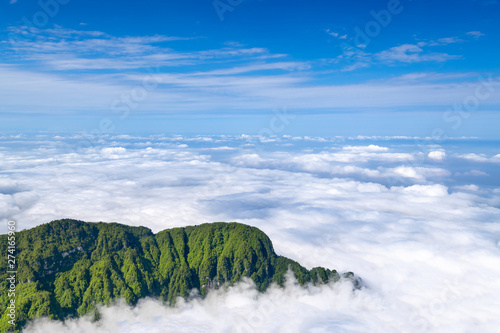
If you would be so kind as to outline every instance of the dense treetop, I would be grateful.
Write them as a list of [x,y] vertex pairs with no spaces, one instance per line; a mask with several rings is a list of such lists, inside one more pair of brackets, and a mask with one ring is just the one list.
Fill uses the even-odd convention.
[[[16,324],[14,328],[9,322],[7,306],[11,298],[7,292],[9,286],[7,260],[3,260],[0,273],[0,303],[5,310],[0,317],[0,332],[19,330],[32,318],[44,316],[57,320],[93,313],[98,319],[97,304],[109,305],[116,298],[122,298],[129,304],[134,305],[141,297],[156,297],[172,304],[179,297],[186,297],[191,289],[198,289],[201,295],[205,296],[209,289],[216,288],[225,283],[233,284],[243,277],[250,277],[262,292],[273,282],[283,286],[288,269],[292,270],[301,286],[307,282],[324,283],[341,278],[336,271],[317,267],[309,271],[291,259],[276,255],[270,239],[257,228],[238,223],[209,223],[196,226],[168,229],[155,234],[148,228],[128,226],[116,223],[91,223],[68,219],[58,220],[16,233],[16,244],[15,253],[17,269],[16,293]],[[8,235],[0,235],[0,250],[6,255],[8,247]],[[346,273],[345,277],[352,278],[352,273]]]

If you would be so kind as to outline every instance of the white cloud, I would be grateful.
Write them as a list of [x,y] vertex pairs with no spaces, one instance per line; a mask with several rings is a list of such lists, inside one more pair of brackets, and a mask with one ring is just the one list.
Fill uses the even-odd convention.
[[387,147],[383,147],[376,145],[370,144],[372,145],[366,146],[346,146],[341,149],[354,152],[379,152],[383,151],[385,152],[389,150],[389,148]]
[[[254,60],[264,60],[268,55],[268,51],[262,48],[226,47],[220,49],[185,52],[176,51],[161,44],[173,41],[192,40],[192,37],[164,36],[166,35],[114,37],[100,31],[76,30],[57,27],[50,29],[39,29],[32,27],[9,27],[11,42],[3,44],[17,51],[15,61],[36,62],[55,71],[111,69],[130,69],[145,68],[157,66],[181,66],[198,65],[209,61],[225,59],[250,57]],[[281,55],[273,55],[274,58]]]
[[478,38],[485,35],[486,34],[484,34],[479,31],[469,31],[471,32],[467,32],[466,34],[473,37],[477,39]]
[[[310,77],[289,74],[257,75],[197,76],[186,74],[171,74],[157,73],[140,75],[136,74],[113,75],[81,74],[79,80],[60,74],[45,74],[16,69],[10,66],[0,66],[0,75],[6,79],[0,82],[0,88],[5,93],[2,102],[5,109],[18,110],[18,112],[59,113],[90,112],[101,115],[104,109],[111,115],[114,101],[120,101],[121,95],[130,96],[132,89],[142,89],[145,81],[149,84],[159,82],[157,87],[147,90],[146,98],[131,102],[138,107],[130,111],[141,110],[141,115],[162,114],[177,114],[187,111],[203,114],[209,112],[227,110],[269,110],[269,105],[292,105],[295,110],[330,109],[333,104],[337,108],[393,108],[399,106],[451,105],[453,101],[461,100],[477,87],[476,82],[450,83],[400,83],[374,82],[359,84],[331,85],[313,85]],[[500,94],[495,93],[481,104],[490,105],[500,102]],[[498,79],[494,77],[491,87],[499,91]],[[120,107],[126,106],[123,101]]]
[[307,63],[295,62],[275,62],[277,63],[257,64],[253,64],[245,66],[240,67],[236,67],[225,69],[214,70],[206,72],[198,72],[190,74],[196,76],[223,75],[230,75],[237,74],[246,73],[254,71],[271,70],[285,70],[289,71],[297,69],[300,70],[308,69],[311,67]]
[[208,148],[209,150],[218,151],[227,151],[236,150],[236,148],[232,147],[225,146],[222,146],[218,147]]
[[[259,227],[270,237],[278,254],[297,260],[308,268],[319,265],[344,271],[354,271],[365,280],[367,288],[353,293],[347,284],[301,289],[290,284],[285,290],[273,288],[266,294],[258,294],[247,281],[235,286],[228,292],[214,292],[204,301],[195,299],[171,309],[146,299],[135,308],[119,305],[103,310],[103,320],[97,324],[84,319],[72,320],[65,323],[40,321],[27,332],[70,332],[110,331],[131,332],[234,331],[250,321],[250,332],[296,331],[383,332],[464,332],[468,331],[495,332],[499,326],[500,268],[499,244],[500,236],[500,191],[493,175],[487,187],[466,178],[461,184],[459,177],[447,180],[462,168],[453,146],[460,145],[460,140],[445,148],[449,158],[437,168],[430,168],[427,154],[420,156],[408,142],[397,144],[398,140],[388,140],[383,146],[364,138],[357,147],[354,141],[310,140],[280,137],[260,151],[258,138],[251,136],[225,137],[146,137],[116,136],[80,153],[64,153],[60,141],[76,146],[80,139],[61,136],[53,141],[45,137],[44,149],[19,148],[10,142],[22,142],[23,147],[30,146],[26,138],[4,138],[0,169],[4,176],[0,180],[0,219],[15,218],[20,228],[26,228],[58,218],[68,217],[91,221],[117,221],[132,225],[146,225],[156,232],[166,228],[215,221],[237,221]],[[387,186],[385,179],[399,173],[406,182]],[[210,149],[229,146],[230,157],[216,158],[222,152]],[[482,171],[483,164],[472,159],[470,170]],[[278,148],[282,143],[297,143],[284,151]]]
[[338,37],[339,35],[339,33],[331,31],[332,30],[328,29],[326,31],[328,35],[330,35],[334,37]]
[[484,154],[468,153],[469,154],[464,154],[457,156],[460,158],[477,162],[484,162],[488,161],[488,159]]
[[[15,36],[24,36],[22,31],[28,31],[34,38],[21,38],[11,46],[17,48],[16,57],[5,51],[0,70],[3,109],[18,113],[29,112],[48,114],[66,114],[83,113],[94,116],[110,110],[118,98],[132,94],[130,90],[144,88],[144,82],[155,83],[137,108],[145,118],[153,114],[176,115],[191,112],[198,115],[238,110],[245,113],[268,109],[275,105],[289,105],[300,112],[315,112],[319,109],[338,110],[361,108],[386,110],[401,107],[448,106],[461,100],[477,88],[477,75],[472,73],[444,74],[411,74],[391,80],[356,83],[334,84],[323,80],[323,72],[318,72],[314,62],[290,61],[286,55],[272,53],[263,47],[247,47],[233,43],[218,49],[178,50],[170,48],[171,40],[181,42],[191,37],[157,35],[151,36],[120,37],[112,36],[100,31],[67,29],[59,27],[45,30],[25,27],[11,27],[10,31]],[[426,45],[405,44],[374,54],[363,51],[352,54],[353,62],[341,70],[351,70],[376,64],[391,65],[427,61],[443,61],[456,56],[429,52]],[[491,89],[495,90],[487,100],[481,101],[482,106],[496,106],[500,101],[498,77],[492,77]],[[2,47],[10,47],[6,41]]]
[[424,62],[444,62],[448,60],[457,59],[461,57],[456,55],[451,55],[444,53],[424,53],[424,50],[420,47],[416,45],[412,44],[403,44],[378,53],[374,56],[379,60],[385,62],[403,62],[407,63]]
[[496,163],[500,163],[500,154],[495,155],[491,157],[489,157],[484,154],[469,153],[467,154],[463,154],[457,155],[457,157],[463,159],[476,162],[483,162]]
[[122,147],[108,147],[101,149],[101,154],[102,154],[108,158],[115,159],[120,158],[126,154],[126,148]]
[[440,150],[436,150],[428,153],[428,157],[431,159],[441,161],[445,159],[446,158],[446,154],[445,151]]
[[483,171],[479,170],[472,170],[462,173],[457,172],[456,175],[461,176],[489,176],[489,174]]
[[[366,45],[356,45],[356,47],[343,47],[342,54],[335,60],[342,61],[349,60],[349,63],[342,70],[349,71],[372,66],[377,64],[392,65],[426,62],[445,62],[451,60],[455,60],[463,57],[459,55],[451,55],[447,53],[431,52],[429,47],[446,45],[465,42],[462,38],[454,36],[441,38],[436,41],[420,41],[415,44],[409,43],[401,44],[376,53],[365,52]],[[466,34],[478,38],[477,32],[472,32]],[[343,38],[343,36],[337,38]]]
[[481,191],[479,187],[480,186],[478,186],[474,184],[469,184],[471,185],[466,185],[456,186],[455,188],[458,190],[462,191],[479,192]]
[[[366,325],[359,321],[345,322],[345,315],[341,313],[351,308],[358,309],[360,318],[369,316],[368,311],[383,312],[383,307],[378,295],[364,295],[352,292],[352,285],[345,283],[317,287],[300,288],[289,281],[285,289],[273,286],[264,294],[258,292],[250,279],[224,290],[211,292],[204,300],[194,298],[188,302],[178,299],[178,305],[174,308],[168,308],[158,301],[149,299],[141,301],[135,308],[128,307],[122,303],[113,307],[101,309],[102,318],[98,323],[94,323],[88,318],[67,321],[63,323],[41,319],[24,331],[30,333],[55,332],[59,333],[68,332],[124,332],[173,332],[269,332],[278,330],[282,332],[292,332],[301,327],[309,331],[356,328],[366,328]],[[371,316],[371,320],[382,321]]]
[[461,38],[457,37],[445,37],[447,38],[442,38],[438,39],[438,43],[442,45],[452,44],[456,43],[460,43],[464,41]]
[[439,185],[413,185],[402,189],[405,193],[409,193],[414,194],[421,196],[428,197],[437,197],[435,196],[443,197],[447,195],[448,195],[448,190],[445,186],[441,185],[437,184]]
[[413,167],[400,166],[389,170],[393,172],[397,175],[408,178],[412,178],[415,180],[424,181],[428,178],[437,178],[441,179],[450,175],[450,172],[447,170],[439,168]]
[[68,29],[57,26],[52,29],[41,29],[23,26],[21,27],[9,27],[13,42],[10,47],[28,54],[22,54],[23,57],[35,54],[50,54],[53,56],[56,54],[73,54],[82,56],[86,55],[107,54],[112,56],[123,55],[136,55],[157,52],[161,49],[154,44],[171,41],[185,40],[190,38],[159,35],[149,36],[127,37],[114,37],[100,31],[78,30]]

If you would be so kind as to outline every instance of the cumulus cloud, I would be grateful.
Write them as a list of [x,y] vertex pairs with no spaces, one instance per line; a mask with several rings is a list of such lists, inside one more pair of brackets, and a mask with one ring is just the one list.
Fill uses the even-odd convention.
[[474,184],[469,184],[471,185],[466,185],[456,186],[456,189],[463,191],[480,192],[480,187]]
[[444,160],[446,156],[446,153],[444,151],[440,150],[436,150],[428,153],[428,157],[435,160]]
[[493,156],[489,157],[485,154],[469,153],[465,154],[461,154],[456,156],[460,158],[471,161],[478,162],[483,162],[500,163],[500,154],[497,154]]
[[384,152],[389,150],[389,148],[371,144],[372,145],[364,146],[347,146],[343,147],[343,150],[351,151],[356,152],[379,152],[384,151]]
[[396,174],[408,178],[412,178],[415,180],[419,180],[424,181],[428,178],[437,177],[442,178],[450,175],[450,172],[447,170],[439,168],[412,167],[404,166],[400,166],[393,169],[389,169]]
[[[479,158],[492,159],[496,154],[486,150],[456,150],[457,141],[445,147],[418,147],[409,139],[403,143],[398,139],[328,140],[280,137],[266,143],[253,136],[221,137],[103,137],[98,146],[73,151],[81,138],[62,135],[58,138],[4,138],[0,168],[0,219],[4,222],[11,218],[17,220],[19,228],[28,228],[54,219],[68,217],[91,221],[116,221],[132,225],[146,225],[156,232],[166,228],[216,221],[237,221],[258,227],[270,236],[277,253],[294,259],[309,268],[319,265],[341,271],[353,271],[362,277],[367,287],[354,293],[347,283],[300,289],[291,281],[285,289],[273,288],[259,295],[249,281],[212,293],[204,301],[195,297],[172,308],[160,305],[154,300],[144,300],[134,309],[121,304],[102,309],[103,320],[94,324],[84,318],[61,323],[38,320],[27,332],[100,332],[273,332],[277,331],[340,332],[495,332],[499,326],[500,268],[500,186],[497,168]],[[445,160],[433,158],[440,155],[441,148],[447,155]]]
[[126,148],[120,147],[106,147],[108,148],[104,148],[100,151],[104,154],[107,155],[119,154],[123,154],[126,153]]

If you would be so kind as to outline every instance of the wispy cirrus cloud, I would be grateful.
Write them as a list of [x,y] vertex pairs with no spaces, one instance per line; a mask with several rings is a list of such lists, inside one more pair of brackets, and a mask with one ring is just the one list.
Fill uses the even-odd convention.
[[[376,81],[357,84],[314,84],[314,77],[287,73],[256,73],[248,72],[249,68],[234,68],[220,73],[208,74],[201,72],[168,74],[153,69],[153,74],[126,73],[108,74],[79,74],[77,81],[70,75],[33,72],[29,70],[21,70],[11,66],[0,66],[0,73],[6,80],[0,82],[0,87],[5,94],[2,103],[3,110],[15,109],[19,112],[70,114],[77,112],[90,112],[99,113],[110,108],[111,102],[132,87],[141,85],[145,78],[150,78],[159,83],[157,88],[149,92],[146,99],[141,102],[142,114],[178,114],[184,112],[194,112],[198,114],[205,114],[213,111],[236,110],[240,113],[269,110],[269,105],[293,105],[295,110],[308,110],[309,115],[313,110],[351,108],[359,107],[372,109],[405,106],[450,105],[456,100],[468,95],[477,85],[475,78],[459,83],[447,82],[432,82],[424,78],[419,80],[403,78],[393,82],[384,82]],[[500,101],[499,93],[495,93],[484,103],[493,104]],[[493,78],[491,87],[497,91],[500,85],[498,78]],[[232,71],[240,74],[227,74]]]
[[426,42],[421,42],[417,43],[417,45],[422,46],[428,45],[431,46],[446,45],[465,42],[465,40],[459,37],[455,37],[450,37],[440,38],[434,41]]
[[425,53],[423,49],[420,46],[412,44],[403,44],[375,54],[375,58],[379,61],[386,63],[402,62],[404,63],[427,62],[443,62],[454,59],[458,59],[462,56],[455,55],[451,55],[444,53]]
[[422,40],[410,43],[405,43],[377,52],[368,52],[365,45],[358,45],[354,46],[349,49],[345,48],[342,55],[338,56],[337,62],[341,62],[347,59],[350,62],[342,69],[345,71],[351,71],[378,65],[392,65],[430,62],[440,63],[452,60],[464,59],[461,54],[450,54],[446,52],[436,52],[432,50],[433,47],[446,46],[454,44],[469,42],[478,38],[483,35],[478,31],[471,31],[462,36],[456,36],[439,38],[435,40]]
[[[10,27],[9,29],[13,37],[3,43],[8,49],[12,49],[17,52],[12,60],[28,61],[57,70],[87,69],[85,70],[100,69],[133,68],[145,67],[153,61],[165,63],[182,59],[193,59],[192,55],[176,52],[170,48],[163,46],[163,43],[192,39],[191,38],[166,36],[162,35],[115,37],[99,31],[65,29],[57,26],[51,29],[42,29],[27,27]],[[8,60],[8,54],[3,53]],[[202,54],[197,57],[202,59]]]
[[201,75],[230,75],[246,73],[258,71],[275,70],[284,70],[288,71],[297,70],[303,70],[310,69],[311,65],[307,63],[303,62],[277,62],[275,63],[271,63],[251,64],[243,66],[224,69],[213,70],[205,72],[195,72],[191,74],[196,76]]
[[331,31],[330,29],[327,29],[325,30],[328,35],[335,37],[339,39],[347,39],[348,35],[346,34],[342,34],[338,32]]
[[415,44],[404,44],[392,47],[386,50],[375,53],[370,53],[360,49],[338,57],[339,62],[343,61],[348,56],[351,63],[343,68],[343,71],[351,71],[378,65],[390,65],[407,64],[427,62],[445,62],[451,60],[456,60],[463,57],[459,55],[451,55],[447,53],[439,52],[430,52],[426,50],[425,46],[443,45],[446,43],[433,43],[431,44],[423,42]]
[[[14,45],[19,50],[17,54],[9,53],[10,44],[3,41],[3,64],[0,68],[3,77],[10,79],[0,82],[5,95],[1,109],[35,113],[66,114],[82,113],[91,114],[108,110],[114,100],[132,87],[142,85],[145,75],[154,79],[157,85],[140,104],[142,115],[191,113],[204,114],[217,111],[257,112],[268,110],[271,105],[292,105],[297,110],[313,113],[317,110],[340,110],[344,108],[394,108],[398,106],[413,107],[449,105],[473,91],[476,78],[469,73],[442,74],[417,72],[382,81],[368,81],[357,83],[332,82],[313,61],[298,61],[285,54],[273,53],[265,48],[231,42],[214,49],[177,50],[172,43],[183,43],[188,40],[193,43],[196,39],[162,35],[117,37],[98,31],[65,29],[57,26],[46,30],[34,29],[28,30],[35,38],[20,38]],[[444,53],[430,52],[430,42],[419,42],[419,44],[404,44],[373,54],[363,51],[353,55],[355,60],[347,70],[371,66],[376,63],[393,66],[426,62],[443,62],[459,57]],[[494,104],[499,102],[498,89],[483,104]],[[342,67],[338,60],[332,64],[340,71]],[[23,28],[10,28],[21,35]],[[498,85],[497,79],[493,77],[492,86]],[[453,75],[461,80],[453,82]]]
[[485,35],[486,34],[484,34],[479,31],[471,31],[466,33],[469,36],[471,36],[477,39],[478,38]]

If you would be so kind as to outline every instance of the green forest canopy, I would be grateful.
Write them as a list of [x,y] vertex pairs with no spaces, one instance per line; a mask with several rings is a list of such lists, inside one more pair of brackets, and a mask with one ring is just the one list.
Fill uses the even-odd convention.
[[[7,292],[0,293],[0,302],[5,310],[0,320],[0,332],[19,330],[32,318],[45,316],[56,321],[92,313],[97,318],[96,304],[110,305],[113,300],[121,297],[132,306],[142,297],[156,297],[173,305],[177,297],[186,297],[191,289],[198,289],[201,295],[205,296],[209,289],[216,288],[225,283],[233,284],[243,277],[250,277],[262,292],[273,282],[283,286],[286,272],[291,269],[301,286],[308,282],[325,283],[338,280],[341,276],[335,271],[318,267],[308,270],[292,260],[276,254],[269,238],[260,229],[235,222],[229,223],[218,222],[164,230],[156,234],[146,227],[134,227],[116,223],[91,223],[68,219],[61,219],[16,233],[16,247],[17,283],[15,292],[16,312],[16,326],[9,325],[8,306],[10,299]],[[0,284],[0,290],[8,291],[7,260],[3,260]],[[0,235],[0,250],[7,254],[8,242],[7,235]],[[360,285],[351,272],[341,275],[352,280],[355,286]]]

